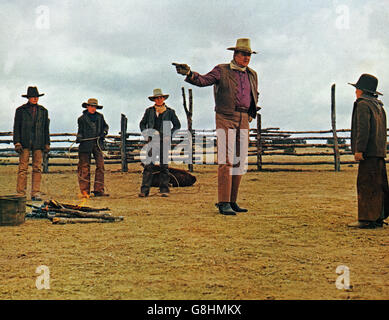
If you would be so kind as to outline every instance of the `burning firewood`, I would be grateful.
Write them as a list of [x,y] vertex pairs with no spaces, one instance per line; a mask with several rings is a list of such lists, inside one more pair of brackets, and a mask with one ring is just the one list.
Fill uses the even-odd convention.
[[88,206],[84,206],[68,204],[61,203],[55,200],[48,200],[50,201],[45,201],[44,204],[49,206],[52,208],[63,208],[76,210],[86,212],[93,212],[104,211],[108,211],[111,209],[107,208],[93,208]]

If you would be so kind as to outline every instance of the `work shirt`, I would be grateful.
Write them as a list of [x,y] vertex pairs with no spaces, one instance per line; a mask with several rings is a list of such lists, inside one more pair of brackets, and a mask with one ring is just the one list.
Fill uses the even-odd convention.
[[[236,107],[248,110],[250,106],[251,100],[251,91],[249,79],[247,71],[241,72],[243,71],[233,70],[237,84],[236,101]],[[195,85],[203,87],[212,85],[216,83],[220,80],[221,74],[220,66],[219,65],[215,67],[210,72],[204,75],[196,74],[194,78],[190,80]]]

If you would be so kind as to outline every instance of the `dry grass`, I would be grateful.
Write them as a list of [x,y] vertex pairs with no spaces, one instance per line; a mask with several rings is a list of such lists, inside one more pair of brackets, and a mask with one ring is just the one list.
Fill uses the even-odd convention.
[[[123,222],[109,224],[53,225],[47,220],[29,220],[19,227],[1,227],[0,268],[0,299],[256,299],[389,299],[388,227],[374,230],[349,230],[345,224],[356,219],[356,167],[342,167],[342,172],[334,173],[329,165],[320,171],[296,172],[248,172],[243,180],[239,203],[250,209],[249,213],[241,214],[235,217],[226,217],[216,213],[216,166],[195,166],[197,182],[192,188],[173,189],[170,198],[153,197],[142,199],[136,197],[141,181],[140,165],[130,165],[129,173],[121,173],[117,165],[107,167],[106,180],[110,198],[89,200],[89,206],[109,206],[114,214],[126,217]],[[78,203],[78,186],[75,168],[51,167],[52,173],[45,175],[42,188],[46,198],[53,198],[63,202]],[[0,166],[0,194],[14,194],[16,167]],[[35,287],[36,269],[40,264],[50,267],[51,290],[39,290]],[[341,264],[349,267],[352,290],[346,291],[336,289],[336,268]]]

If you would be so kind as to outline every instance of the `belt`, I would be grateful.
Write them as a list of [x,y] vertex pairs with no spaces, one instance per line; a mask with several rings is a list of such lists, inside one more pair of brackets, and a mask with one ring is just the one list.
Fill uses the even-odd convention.
[[248,113],[248,109],[246,108],[239,107],[235,107],[235,111],[244,113]]

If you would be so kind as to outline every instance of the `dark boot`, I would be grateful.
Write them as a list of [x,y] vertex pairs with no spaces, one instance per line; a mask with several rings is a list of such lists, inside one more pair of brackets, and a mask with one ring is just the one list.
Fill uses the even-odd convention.
[[93,191],[91,192],[93,193],[95,197],[108,197],[109,195],[110,194],[106,194],[103,190],[103,192]]
[[248,210],[243,208],[240,208],[236,202],[232,202],[230,203],[232,210],[234,210],[236,212],[248,212]]
[[384,225],[388,225],[388,223],[387,223],[382,219],[381,218],[379,219],[375,222],[377,228],[378,227],[383,227]]
[[216,206],[219,210],[219,213],[225,215],[236,215],[236,213],[231,207],[230,203],[228,202],[220,202],[216,204]]
[[378,227],[380,227],[375,223],[377,222],[371,221],[358,221],[348,224],[348,227],[354,228],[365,229],[374,229]]

